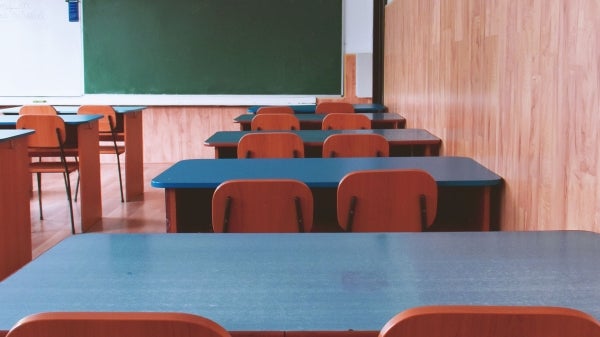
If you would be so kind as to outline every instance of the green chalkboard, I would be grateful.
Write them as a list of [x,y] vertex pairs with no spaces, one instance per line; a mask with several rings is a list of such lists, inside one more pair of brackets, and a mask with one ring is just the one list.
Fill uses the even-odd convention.
[[312,95],[341,94],[342,83],[342,0],[122,0],[118,1],[83,0],[82,7],[85,94],[160,94],[211,95],[216,94],[259,95]]

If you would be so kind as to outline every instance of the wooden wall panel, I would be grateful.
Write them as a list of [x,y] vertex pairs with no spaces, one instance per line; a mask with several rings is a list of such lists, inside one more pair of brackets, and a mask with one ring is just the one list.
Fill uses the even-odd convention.
[[400,113],[407,118],[407,127],[425,128],[444,139],[442,154],[473,157],[506,179],[502,202],[501,228],[505,230],[534,230],[579,229],[600,232],[600,146],[600,97],[600,2],[596,0],[395,0],[386,7],[384,101],[390,111]]
[[150,107],[143,111],[144,135],[144,162],[149,163],[173,163],[180,160],[195,158],[214,158],[214,148],[203,146],[204,140],[210,137],[214,132],[225,130],[239,130],[239,124],[233,122],[234,118],[246,112],[248,107],[194,106]]

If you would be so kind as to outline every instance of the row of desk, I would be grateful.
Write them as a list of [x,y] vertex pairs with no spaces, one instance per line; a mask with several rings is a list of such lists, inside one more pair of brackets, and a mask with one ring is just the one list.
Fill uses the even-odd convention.
[[185,160],[178,162],[151,180],[151,186],[165,189],[167,232],[211,232],[211,213],[210,208],[213,190],[222,182],[234,179],[286,178],[303,181],[311,188],[314,198],[314,231],[338,231],[336,216],[336,190],[341,179],[347,174],[353,171],[372,169],[388,169],[411,168],[423,169],[433,176],[439,186],[438,211],[432,230],[487,230],[495,228],[497,221],[497,193],[502,181],[500,177],[472,159],[461,157],[380,157],[376,158],[303,158],[281,159],[205,159]]
[[268,331],[279,337],[295,334],[313,335],[316,330],[326,335],[375,337],[384,324],[397,313],[415,306],[442,304],[473,305],[542,305],[572,307],[600,319],[600,235],[591,232],[569,231],[535,232],[381,233],[233,234],[85,234],[69,237],[5,280],[0,283],[0,331],[6,332],[21,318],[32,313],[48,311],[175,311],[192,313],[210,318],[237,336],[264,336]]
[[[305,157],[322,157],[322,151],[323,143],[328,136],[336,134],[377,134],[383,136],[388,142],[390,146],[390,156],[398,156],[423,155],[427,156],[438,155],[442,143],[441,139],[434,135],[423,129],[370,129],[368,130],[305,130],[289,131],[300,136],[304,143],[305,149]],[[254,131],[218,131],[204,141],[204,145],[214,147],[215,151],[215,158],[237,158],[237,145],[241,137]]]

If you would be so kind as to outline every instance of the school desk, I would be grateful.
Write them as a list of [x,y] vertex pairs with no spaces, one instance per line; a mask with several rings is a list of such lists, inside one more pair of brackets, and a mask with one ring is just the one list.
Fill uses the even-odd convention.
[[[81,212],[81,224],[83,232],[87,230],[101,219],[102,215],[101,186],[100,172],[99,149],[98,120],[103,117],[100,115],[59,115],[64,120],[66,129],[66,147],[78,147],[80,184],[79,201]],[[19,115],[0,115],[0,129],[14,129]]]
[[29,162],[27,147],[27,136],[33,133],[33,130],[0,130],[0,281],[4,278],[30,261],[32,257],[31,227],[30,216],[30,192],[22,186],[28,186],[31,181],[31,175],[28,168]]
[[[125,201],[142,200],[144,189],[143,168],[143,134],[142,111],[146,108],[143,106],[113,106],[116,112],[116,125],[118,130],[122,130],[124,134],[125,158]],[[77,114],[78,106],[58,106],[54,106],[59,115],[68,115]],[[6,115],[17,115],[20,107],[11,107],[13,108],[0,109],[0,111]]]
[[416,168],[425,170],[433,176],[439,186],[438,201],[438,212],[431,230],[488,230],[497,224],[497,211],[499,202],[496,198],[503,179],[472,159],[464,157],[390,157],[362,158],[304,158],[282,159],[203,159],[185,160],[178,162],[160,174],[151,181],[151,186],[165,189],[166,220],[166,232],[209,232],[211,228],[211,200],[214,189],[222,182],[233,179],[284,178],[300,180],[307,184],[312,190],[314,199],[314,219],[313,230],[318,231],[338,231],[336,216],[336,191],[339,181],[348,173],[359,170]]
[[[385,105],[375,103],[371,104],[353,104],[355,112],[369,113],[382,112],[386,112],[387,109]],[[303,105],[292,105],[288,106],[293,109],[295,114],[315,113],[316,109],[316,104],[307,104]],[[247,108],[248,113],[252,113],[255,114],[261,106],[257,105],[255,106],[251,106]]]
[[[390,156],[425,155],[437,155],[442,142],[441,139],[433,135],[426,130],[422,129],[371,129],[369,130],[306,130],[288,131],[298,134],[302,139],[304,143],[305,157],[321,157],[323,143],[328,136],[335,134],[378,134],[383,136],[387,139],[390,146]],[[214,147],[215,151],[215,158],[237,158],[237,145],[240,138],[244,135],[253,131],[218,131],[204,141],[204,145]],[[267,131],[257,131],[260,132],[269,132]]]
[[600,318],[600,234],[580,231],[542,231],[534,232],[388,233],[220,234],[85,234],[68,237],[0,284],[0,330],[6,331],[25,315],[45,311],[179,311],[208,317],[232,332],[250,332],[257,336],[266,331],[309,335],[313,331],[338,332],[340,336],[354,336],[355,332],[364,331],[375,337],[384,324],[396,314],[411,307],[438,304],[473,305],[534,305],[570,307]]
[[[394,113],[380,112],[375,113],[360,113],[367,116],[371,121],[373,129],[382,129],[405,128],[406,124],[406,119],[398,114]],[[294,115],[299,119],[301,129],[321,129],[322,121],[325,115],[326,114],[305,113],[307,114],[298,114]],[[234,122],[240,124],[240,130],[245,131],[250,130],[251,121],[255,114],[247,113],[234,118]]]

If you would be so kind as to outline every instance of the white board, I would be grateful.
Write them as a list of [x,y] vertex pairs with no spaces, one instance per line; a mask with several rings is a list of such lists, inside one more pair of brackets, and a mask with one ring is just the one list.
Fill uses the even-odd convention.
[[83,94],[83,67],[81,22],[69,22],[68,3],[63,0],[0,0],[0,45],[2,49],[0,53],[0,96],[79,96]]

